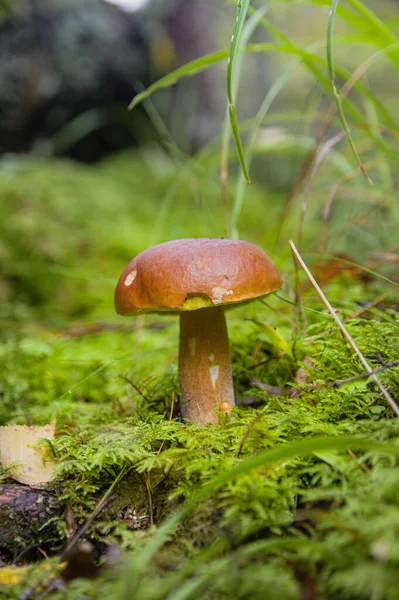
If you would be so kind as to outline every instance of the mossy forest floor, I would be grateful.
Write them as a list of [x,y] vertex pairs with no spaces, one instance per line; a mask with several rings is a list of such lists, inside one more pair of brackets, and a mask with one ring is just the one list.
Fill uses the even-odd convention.
[[[223,206],[217,177],[208,175],[207,166],[194,159],[181,163],[167,159],[162,152],[125,153],[94,167],[79,166],[63,160],[3,159],[0,176],[1,282],[0,423],[43,424],[57,418],[57,435],[52,448],[57,458],[57,477],[46,491],[60,506],[50,520],[39,528],[21,519],[19,536],[1,546],[0,597],[6,599],[51,597],[58,600],[121,599],[264,598],[291,600],[348,599],[393,600],[399,599],[399,422],[374,382],[363,377],[335,388],[332,384],[361,374],[365,370],[304,275],[295,269],[287,241],[297,239],[300,207],[295,204],[279,233],[279,220],[287,191],[274,192],[256,180],[248,191],[240,222],[240,237],[258,244],[270,254],[284,275],[284,287],[278,295],[227,312],[238,407],[217,426],[187,425],[180,420],[177,374],[178,319],[154,314],[126,320],[113,313],[113,289],[123,268],[134,255],[150,245],[174,238],[225,235]],[[391,236],[398,228],[380,203],[337,201],[337,209],[328,223],[327,244],[323,257],[318,256],[323,209],[333,174],[327,172],[310,200],[303,231],[302,254],[368,363],[375,369],[399,359],[398,247]],[[378,373],[381,383],[399,404],[399,369],[391,367]],[[80,543],[60,562],[60,556],[76,534]],[[253,320],[274,327],[285,343],[258,325]],[[351,261],[368,266],[372,272],[352,266]],[[330,257],[345,251],[345,260]],[[2,483],[13,483],[3,471]],[[295,294],[297,275],[301,294]]]

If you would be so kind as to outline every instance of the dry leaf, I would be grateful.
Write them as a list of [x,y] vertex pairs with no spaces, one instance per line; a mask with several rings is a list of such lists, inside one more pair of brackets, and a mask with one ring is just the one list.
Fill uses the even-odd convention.
[[55,466],[55,461],[48,457],[48,446],[44,445],[38,445],[39,440],[45,438],[50,440],[54,440],[54,435],[56,420],[44,426],[32,426],[10,425],[0,427],[0,460],[4,468],[9,468],[8,475],[21,483],[34,486],[49,482],[52,478]]
[[368,283],[371,279],[371,275],[355,264],[350,263],[356,263],[353,257],[343,252],[337,252],[330,258],[314,266],[313,271],[315,277],[320,286],[322,286],[328,283],[335,278],[345,276],[343,277],[350,278],[358,277],[363,281]]

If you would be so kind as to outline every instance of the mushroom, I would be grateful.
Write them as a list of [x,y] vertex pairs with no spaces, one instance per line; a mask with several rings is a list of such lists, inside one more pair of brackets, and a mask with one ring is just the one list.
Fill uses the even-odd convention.
[[218,422],[217,408],[223,401],[235,405],[227,329],[224,311],[224,307],[258,298],[277,290],[281,287],[281,277],[274,263],[264,252],[254,245],[245,241],[226,239],[198,239],[174,240],[149,248],[134,258],[123,271],[115,290],[115,305],[117,313],[128,316],[151,311],[180,312],[179,378],[181,395],[181,411],[184,418],[203,424]]

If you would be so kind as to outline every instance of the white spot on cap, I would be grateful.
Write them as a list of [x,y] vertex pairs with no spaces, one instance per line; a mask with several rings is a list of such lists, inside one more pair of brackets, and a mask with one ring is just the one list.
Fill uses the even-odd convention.
[[210,367],[209,371],[213,389],[215,389],[216,383],[218,379],[219,375],[219,367],[217,364],[216,366]]
[[188,345],[189,343],[189,352],[191,357],[194,357],[196,353],[196,338],[189,338]]
[[213,303],[215,304],[219,304],[223,303],[223,297],[227,290],[223,287],[214,287],[211,291],[212,296],[211,297]]
[[213,303],[216,304],[222,304],[224,301],[224,297],[226,296],[230,296],[234,294],[234,291],[221,286],[217,286],[219,287],[214,287],[211,292],[212,296],[211,297]]
[[212,353],[211,353],[208,358],[211,363],[214,361],[215,357],[216,356]]
[[136,269],[131,272],[130,272],[126,278],[124,283],[126,286],[130,286],[132,284],[136,277],[137,273],[137,269]]

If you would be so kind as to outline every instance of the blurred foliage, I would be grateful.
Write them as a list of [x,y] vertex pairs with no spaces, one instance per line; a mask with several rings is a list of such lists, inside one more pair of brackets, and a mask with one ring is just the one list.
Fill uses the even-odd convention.
[[[114,315],[112,295],[118,276],[132,256],[152,244],[179,237],[224,236],[228,233],[228,204],[221,197],[219,177],[219,139],[193,157],[187,157],[169,140],[162,146],[121,153],[90,167],[63,160],[5,156],[0,163],[0,266],[1,272],[0,423],[45,423],[56,417],[58,434],[53,446],[58,459],[57,478],[49,489],[71,507],[77,527],[87,520],[122,472],[129,470],[113,492],[114,500],[103,510],[84,536],[94,544],[99,573],[96,579],[78,578],[66,585],[55,556],[30,566],[27,558],[42,559],[32,540],[18,541],[14,556],[27,549],[26,565],[0,572],[0,596],[12,600],[31,590],[33,598],[50,595],[57,600],[140,598],[144,599],[232,598],[397,600],[399,557],[398,449],[399,424],[372,381],[361,378],[336,388],[333,383],[362,374],[362,366],[302,273],[296,273],[287,242],[290,237],[302,243],[301,251],[371,367],[399,359],[397,208],[397,131],[384,121],[384,113],[367,93],[359,89],[343,107],[355,124],[355,144],[372,171],[373,187],[359,177],[345,140],[332,144],[340,127],[338,119],[312,156],[310,172],[299,182],[298,193],[286,201],[303,163],[308,157],[332,100],[318,98],[303,112],[299,102],[309,92],[302,67],[288,80],[298,92],[297,107],[265,114],[253,146],[253,185],[245,192],[237,223],[241,237],[259,244],[275,259],[285,278],[280,295],[227,311],[238,406],[219,426],[186,425],[180,421],[177,376],[178,319],[152,314],[124,320]],[[386,27],[394,35],[394,23],[381,28],[362,2],[352,0],[339,7],[336,26],[342,29],[334,54],[363,45],[362,57],[349,53],[348,62],[361,63],[368,42],[385,47]],[[294,447],[303,441],[309,450],[253,468],[248,467],[257,456]],[[63,516],[54,522],[59,537],[40,548],[50,555],[66,543],[69,534]],[[398,367],[378,373],[394,400],[399,403]],[[241,187],[237,162],[231,160],[228,192],[232,207]],[[326,26],[329,2],[319,1],[313,7]],[[342,435],[363,440],[363,447],[341,447]],[[381,89],[383,106],[393,113],[396,105],[389,93]],[[307,11],[301,3],[280,2],[278,8]],[[383,61],[384,78],[398,74],[388,59]],[[208,492],[184,514],[180,509],[204,490]],[[327,256],[344,252],[337,270]],[[117,545],[123,556],[114,563],[109,554]],[[386,443],[386,453],[375,451],[376,442]],[[313,54],[309,62],[318,68],[324,64]],[[311,82],[318,90],[326,72]],[[314,38],[290,49],[294,55]],[[164,523],[175,524],[162,539]],[[378,95],[380,88],[371,82],[369,90]],[[377,27],[368,41],[370,21]],[[241,125],[244,137],[251,123]],[[225,476],[221,486],[212,483]]]

